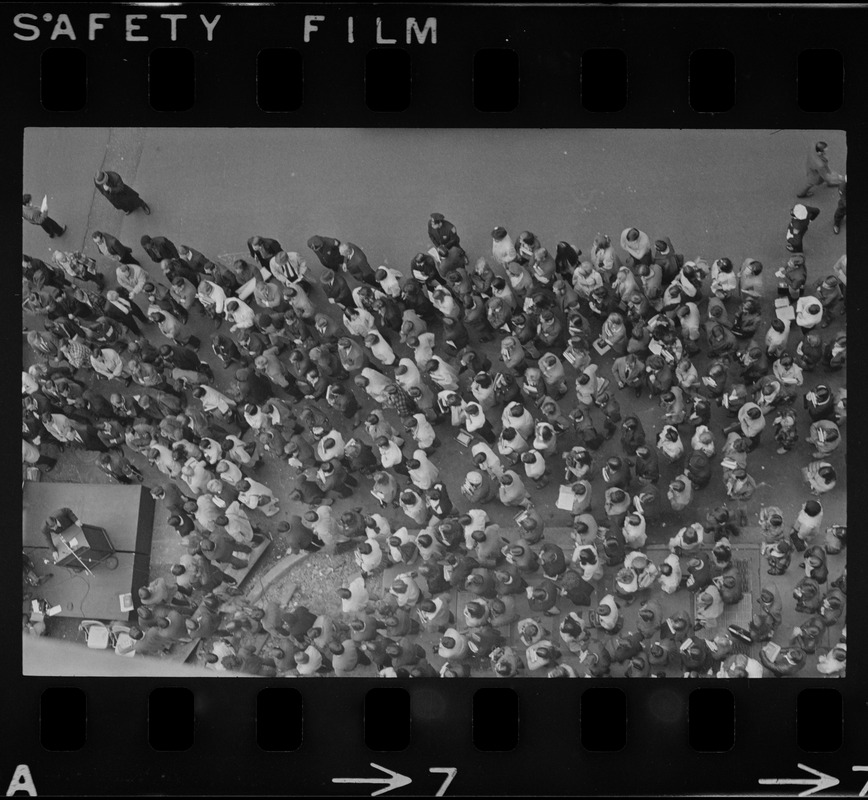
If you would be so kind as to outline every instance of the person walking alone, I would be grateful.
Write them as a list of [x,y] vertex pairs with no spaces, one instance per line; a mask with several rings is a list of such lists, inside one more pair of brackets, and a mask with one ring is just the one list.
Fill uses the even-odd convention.
[[831,170],[826,153],[828,146],[826,142],[818,141],[809,151],[806,161],[806,169],[807,185],[797,194],[797,198],[805,198],[813,195],[814,188],[823,184],[830,186],[837,186],[841,183],[842,177]]
[[66,232],[67,226],[61,226],[54,220],[48,216],[47,212],[40,207],[32,205],[32,196],[29,194],[23,194],[23,208],[22,213],[23,219],[35,225],[40,225],[50,238],[60,237]]
[[111,204],[115,208],[123,211],[128,215],[140,208],[149,216],[150,208],[146,202],[141,199],[138,193],[124,182],[118,173],[110,171],[99,171],[94,178],[95,187]]

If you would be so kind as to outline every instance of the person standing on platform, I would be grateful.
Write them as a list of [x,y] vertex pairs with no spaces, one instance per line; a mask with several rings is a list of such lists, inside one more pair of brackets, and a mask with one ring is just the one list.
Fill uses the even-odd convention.
[[65,531],[72,527],[80,524],[80,520],[70,508],[64,507],[57,510],[50,515],[42,527],[41,532],[51,550],[56,558],[58,554],[58,550],[52,535],[60,535]]

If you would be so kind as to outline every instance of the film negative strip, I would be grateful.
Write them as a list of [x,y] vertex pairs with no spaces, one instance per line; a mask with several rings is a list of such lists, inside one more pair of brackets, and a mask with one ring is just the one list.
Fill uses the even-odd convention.
[[[864,442],[860,412],[847,420],[847,322],[864,309],[860,289],[847,291],[847,243],[862,239],[847,217],[847,175],[855,175],[857,220],[865,162],[863,7],[423,4],[7,3],[2,9],[7,199],[23,194],[22,290],[5,315],[11,343],[22,320],[22,436],[22,596],[4,603],[5,753],[0,772],[8,794],[618,795],[867,795],[865,536],[848,536],[847,485],[862,489],[862,458],[847,459],[847,441]],[[14,586],[19,553],[8,541],[2,567]]]

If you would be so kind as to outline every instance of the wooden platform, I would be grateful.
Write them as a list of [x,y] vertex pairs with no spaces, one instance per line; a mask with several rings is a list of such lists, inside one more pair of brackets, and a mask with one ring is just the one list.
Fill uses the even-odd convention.
[[45,599],[50,606],[61,605],[58,616],[88,619],[130,621],[134,615],[120,609],[119,595],[129,593],[135,597],[138,589],[149,583],[149,568],[148,557],[144,554],[116,552],[107,561],[93,568],[92,576],[82,569],[56,566],[48,557],[51,551],[46,548],[25,548],[25,552],[31,557],[37,575],[53,574],[50,579],[33,590],[34,596]]
[[40,531],[47,517],[60,508],[69,507],[82,522],[104,528],[115,549],[122,553],[135,553],[150,556],[155,504],[148,491],[141,486],[39,482],[26,481],[23,491],[23,543],[25,547],[48,549],[47,543]]

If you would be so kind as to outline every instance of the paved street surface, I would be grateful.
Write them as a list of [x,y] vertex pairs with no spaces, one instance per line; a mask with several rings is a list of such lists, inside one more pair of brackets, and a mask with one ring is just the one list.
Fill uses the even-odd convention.
[[[784,234],[796,191],[803,186],[806,149],[819,138],[828,142],[832,170],[847,172],[844,133],[765,131],[569,131],[114,129],[29,129],[25,139],[24,189],[38,202],[47,193],[50,214],[69,229],[63,240],[49,240],[39,227],[24,224],[24,252],[47,261],[53,249],[82,250],[101,264],[109,287],[116,285],[113,263],[99,254],[90,237],[94,229],[110,232],[128,246],[155,280],[163,277],[138,244],[142,234],[163,235],[226,263],[246,253],[246,239],[255,234],[272,237],[304,256],[315,276],[322,270],[305,241],[316,233],[361,245],[373,267],[383,263],[408,273],[413,255],[430,247],[425,226],[430,212],[439,211],[455,224],[472,265],[479,256],[490,256],[490,229],[501,224],[515,238],[521,230],[532,230],[550,252],[564,239],[588,253],[597,232],[609,233],[616,244],[622,230],[634,225],[655,238],[667,235],[686,259],[729,257],[737,269],[747,256],[765,264],[764,334],[771,316],[776,280],[772,274],[787,261]],[[760,486],[747,507],[749,524],[736,543],[753,591],[769,577],[758,551],[757,513],[764,504],[781,506],[788,527],[809,494],[800,476],[813,448],[802,440],[788,455],[776,455],[770,419],[760,449],[749,455],[748,470]],[[832,219],[838,192],[822,186],[808,203],[822,208],[804,239],[809,285],[827,275],[845,249],[847,228],[833,236]],[[347,556],[317,556],[301,561],[286,578],[304,587],[293,596],[316,612],[352,570]],[[685,512],[664,512],[658,525],[648,528],[650,545],[665,545],[681,525],[704,520],[708,510],[726,501],[717,457],[712,482]],[[116,170],[151,206],[152,214],[123,216],[94,191],[92,176],[101,168]],[[459,487],[471,466],[466,452],[441,428],[443,445],[434,457],[454,503],[466,509]],[[166,574],[183,550],[176,534],[165,526],[166,510],[158,503],[151,564],[152,576]],[[826,524],[846,524],[846,441],[829,459],[838,471],[838,487],[822,498]],[[88,453],[67,453],[46,480],[108,481]],[[271,462],[256,475],[281,497],[281,514],[262,525],[269,530],[289,514],[305,511],[287,500],[292,470]],[[784,603],[784,618],[774,641],[785,644],[800,618],[793,609],[792,588],[803,574],[797,553],[788,572],[776,580]],[[554,507],[562,470],[557,462],[550,486],[532,492],[536,507],[551,528],[569,527],[569,514]],[[621,414],[638,413],[651,442],[661,428],[657,402],[620,391]],[[212,324],[191,313],[191,329],[204,342],[199,355],[213,365],[218,389],[227,386],[234,368],[224,371],[207,346]],[[364,479],[356,496],[335,502],[335,509],[375,506]],[[846,384],[846,370],[831,374],[806,374],[806,388],[822,381],[835,389]],[[494,502],[485,509],[508,532],[515,512]],[[257,570],[259,577],[286,551],[279,539]],[[138,455],[131,455],[151,486],[164,479]],[[711,426],[720,449],[727,417],[716,408]],[[609,454],[621,454],[617,435],[594,455],[599,466]],[[847,551],[829,558],[830,581],[842,573]],[[691,601],[687,592],[679,592],[664,609],[668,612]],[[602,488],[596,479],[593,512],[602,520]],[[413,523],[398,510],[388,511],[394,528]],[[316,568],[331,575],[312,581],[294,573]],[[662,506],[673,469],[661,465]],[[597,358],[601,373],[610,379],[612,355]],[[838,318],[822,334],[827,342],[844,323]],[[801,439],[808,434],[808,413],[799,410]],[[825,636],[826,647],[839,640],[839,625]],[[373,594],[381,592],[381,577],[368,581]],[[801,674],[815,676],[816,655]],[[497,350],[488,344],[481,348],[495,362]],[[658,564],[666,553],[654,546],[651,552]],[[703,354],[696,361],[700,374],[707,360]],[[101,385],[104,395],[123,387]],[[608,569],[603,585],[612,586],[613,576]],[[625,611],[631,623],[638,603]],[[453,602],[460,619],[462,596]],[[573,391],[561,403],[568,411]],[[158,331],[147,335],[161,343]],[[567,450],[572,438],[559,442]]]

